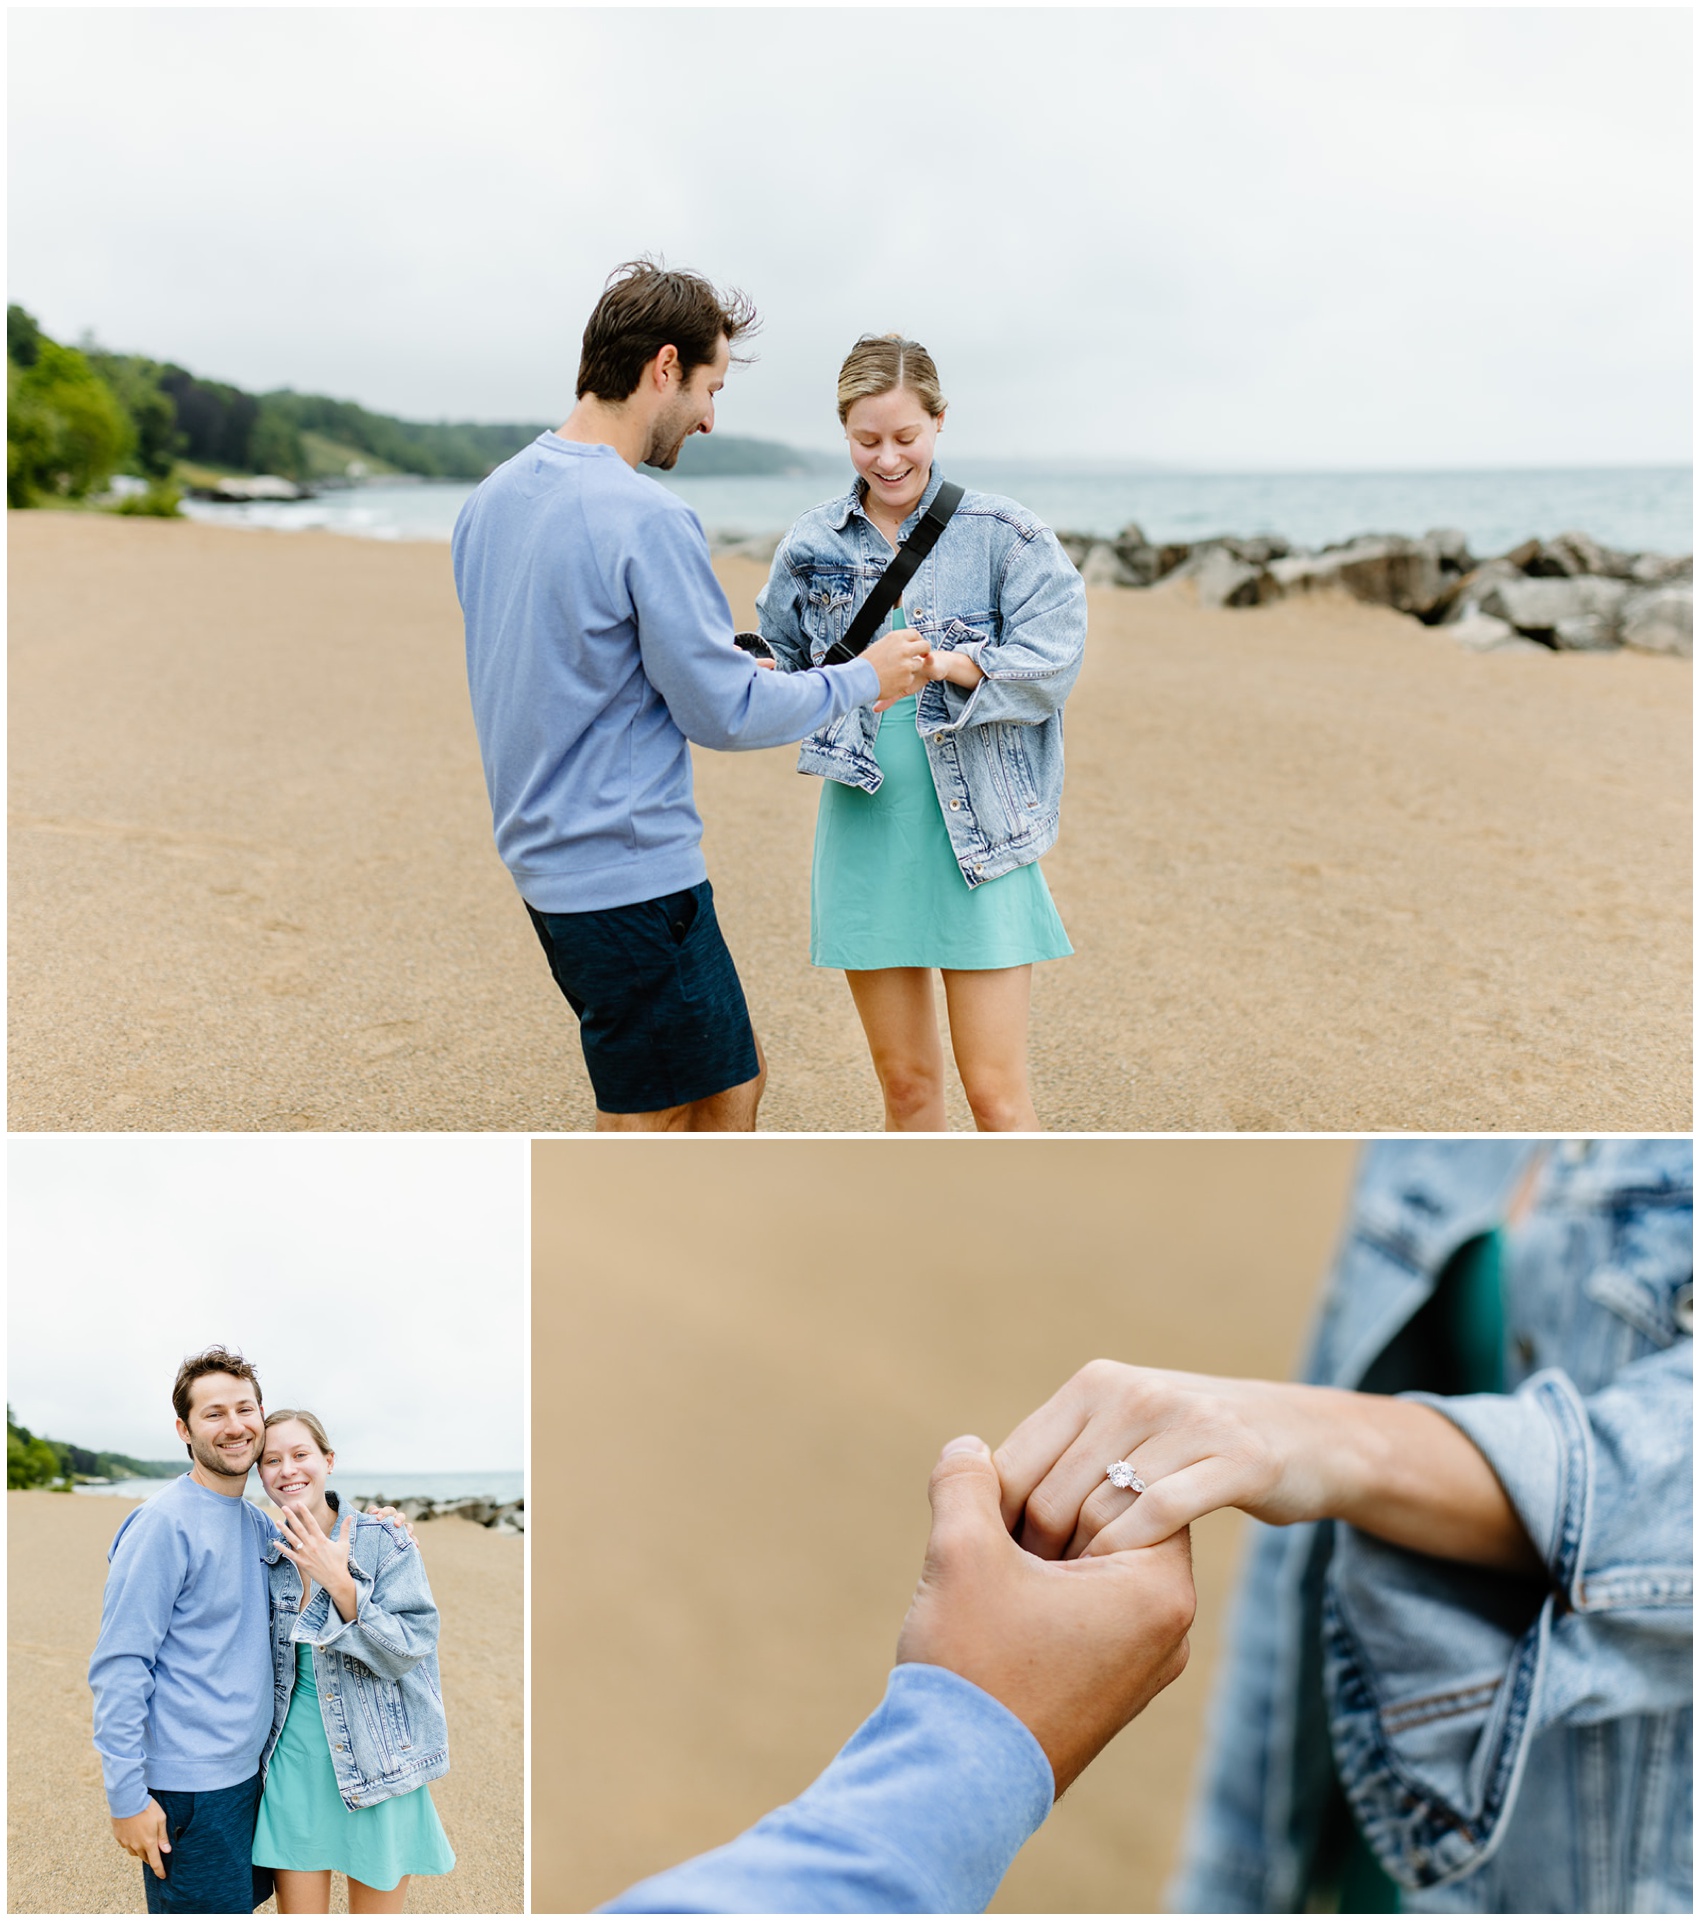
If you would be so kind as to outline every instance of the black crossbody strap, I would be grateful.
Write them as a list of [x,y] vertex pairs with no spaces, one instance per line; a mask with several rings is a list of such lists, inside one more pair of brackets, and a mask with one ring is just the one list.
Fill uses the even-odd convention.
[[857,612],[844,638],[827,652],[820,665],[836,664],[856,659],[873,641],[886,617],[899,600],[903,590],[932,549],[965,494],[962,486],[947,482],[943,484],[922,519],[892,559]]

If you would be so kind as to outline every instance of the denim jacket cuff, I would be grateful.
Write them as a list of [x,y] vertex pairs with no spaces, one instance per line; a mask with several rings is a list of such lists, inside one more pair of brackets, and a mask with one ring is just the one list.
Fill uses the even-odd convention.
[[300,1619],[296,1639],[318,1648],[327,1648],[355,1629],[375,1587],[375,1580],[351,1561],[349,1571],[356,1588],[355,1615],[345,1621],[336,1609],[328,1593],[322,1586],[317,1589]]

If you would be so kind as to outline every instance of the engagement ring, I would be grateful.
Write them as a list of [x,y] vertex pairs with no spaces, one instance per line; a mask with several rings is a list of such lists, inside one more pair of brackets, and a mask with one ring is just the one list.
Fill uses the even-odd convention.
[[1115,1488],[1131,1491],[1136,1496],[1146,1491],[1146,1484],[1128,1462],[1120,1459],[1106,1468],[1105,1475]]

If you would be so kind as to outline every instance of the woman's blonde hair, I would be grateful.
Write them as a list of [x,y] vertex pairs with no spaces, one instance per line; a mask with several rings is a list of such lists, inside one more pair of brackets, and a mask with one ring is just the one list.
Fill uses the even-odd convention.
[[841,425],[846,423],[849,410],[857,401],[905,388],[914,393],[930,416],[937,418],[947,405],[940,391],[937,370],[931,357],[921,344],[896,333],[882,335],[864,335],[858,339],[840,368],[837,390],[837,409]]
[[321,1452],[328,1457],[334,1452],[324,1428],[316,1415],[305,1409],[284,1409],[268,1413],[265,1422],[266,1429],[288,1421],[298,1421],[306,1428]]

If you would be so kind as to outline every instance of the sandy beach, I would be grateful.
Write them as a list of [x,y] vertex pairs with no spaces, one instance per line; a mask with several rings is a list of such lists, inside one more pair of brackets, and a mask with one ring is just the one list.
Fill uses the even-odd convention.
[[[8,1493],[8,1912],[55,1913],[144,1912],[141,1870],[113,1841],[91,1729],[87,1665],[98,1631],[108,1546],[131,1503],[47,1492]],[[431,1792],[458,1861],[453,1874],[411,1883],[409,1912],[517,1912],[523,1903],[524,1792],[523,1542],[454,1519],[421,1526],[419,1540],[442,1617],[440,1663],[453,1766]],[[341,1880],[334,1899],[345,1911]]]
[[[1203,612],[1170,592],[1094,592],[1087,665],[1069,707],[1064,833],[1045,867],[1077,955],[1036,970],[1031,1052],[1039,1114],[1050,1129],[1681,1129],[1690,1126],[1689,665],[1628,654],[1471,656],[1403,617],[1341,601]],[[21,1129],[582,1129],[593,1112],[574,1029],[490,841],[446,548],[47,513],[11,514],[11,1126]],[[816,789],[781,751],[695,757],[710,874],[771,1067],[765,1129],[877,1128],[880,1102],[842,977],[807,966],[808,874]],[[747,624],[763,569],[733,558],[719,565],[737,617]],[[953,1126],[970,1124],[953,1085]]]
[[[755,1155],[730,1142],[645,1146],[607,1141],[534,1145],[533,1406],[544,1410],[534,1439],[533,1900],[538,1911],[580,1909],[734,1834],[805,1787],[879,1700],[927,1535],[926,1477],[944,1440],[970,1430],[994,1443],[1094,1355],[1214,1372],[1285,1376],[1293,1367],[1339,1224],[1355,1151],[1339,1142],[936,1142],[918,1180],[907,1147],[883,1141],[787,1142]],[[1243,1523],[1218,1513],[1193,1530],[1199,1608],[1188,1672],[1089,1769],[1018,1858],[995,1904],[1006,1913],[1158,1910],[1186,1808]]]

